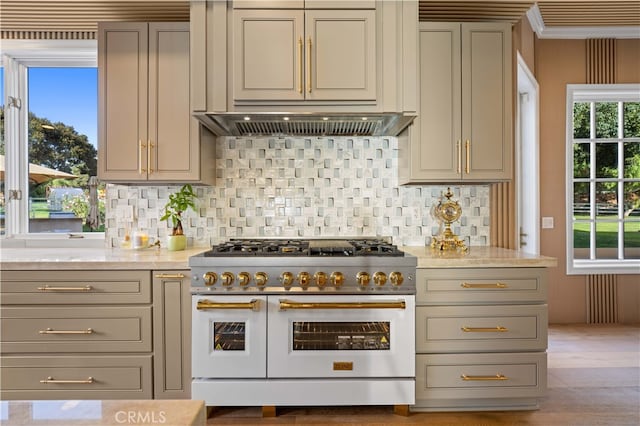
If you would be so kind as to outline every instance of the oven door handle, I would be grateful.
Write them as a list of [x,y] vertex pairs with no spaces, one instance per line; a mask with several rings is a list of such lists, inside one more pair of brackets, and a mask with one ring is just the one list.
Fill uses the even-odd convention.
[[220,302],[212,301],[207,299],[197,300],[196,310],[201,310],[228,309],[247,309],[255,311],[259,311],[260,305],[259,300],[255,299],[248,302]]
[[406,304],[404,300],[389,302],[297,302],[285,299],[279,301],[279,306],[280,310],[299,309],[307,310],[320,309],[406,309]]

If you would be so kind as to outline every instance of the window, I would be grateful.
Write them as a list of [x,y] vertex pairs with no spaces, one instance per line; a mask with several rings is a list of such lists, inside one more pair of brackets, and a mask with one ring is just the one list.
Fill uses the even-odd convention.
[[14,238],[45,234],[49,237],[62,238],[94,231],[103,238],[104,191],[91,176],[97,175],[97,90],[96,41],[66,40],[16,41],[3,42],[3,98],[2,117],[4,126],[3,139],[0,149],[4,162],[2,188],[4,198],[0,200],[1,233]]
[[606,273],[638,273],[640,266],[640,85],[568,85],[567,93],[567,274]]

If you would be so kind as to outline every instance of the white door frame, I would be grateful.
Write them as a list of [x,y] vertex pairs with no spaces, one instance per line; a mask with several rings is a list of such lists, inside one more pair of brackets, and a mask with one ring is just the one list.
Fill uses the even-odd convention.
[[535,254],[540,254],[540,216],[539,207],[540,203],[539,166],[539,87],[537,81],[519,52],[517,52],[517,85],[518,95],[516,105],[516,201],[517,207],[515,247],[525,252]]

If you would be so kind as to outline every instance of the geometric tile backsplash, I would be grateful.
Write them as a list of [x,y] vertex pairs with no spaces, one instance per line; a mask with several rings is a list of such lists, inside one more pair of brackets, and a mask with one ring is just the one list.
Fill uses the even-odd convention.
[[[209,246],[231,238],[272,237],[292,238],[335,237],[390,237],[396,245],[428,245],[432,236],[439,233],[440,225],[430,214],[431,208],[438,203],[448,186],[399,186],[397,179],[397,137],[237,138],[218,138],[216,149],[216,186],[195,186],[198,197],[197,212],[186,211],[183,224],[190,246]],[[107,189],[106,234],[107,246],[118,247],[128,228],[137,227],[146,230],[152,238],[164,239],[170,230],[167,223],[158,220],[170,193],[176,191],[180,186],[131,186],[108,184]],[[453,231],[471,245],[489,245],[489,185],[459,185],[450,187],[462,208],[462,217],[453,227]],[[132,205],[137,218],[137,224],[119,214],[118,205]]]

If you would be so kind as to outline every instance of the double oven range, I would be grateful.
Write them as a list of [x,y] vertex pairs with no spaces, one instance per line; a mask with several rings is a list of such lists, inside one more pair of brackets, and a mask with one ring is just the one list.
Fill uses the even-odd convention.
[[383,240],[375,239],[334,239],[300,240],[264,239],[260,240],[231,240],[190,258],[192,305],[192,398],[204,400],[207,406],[368,405],[393,405],[402,412],[415,400],[415,285],[416,259]]

